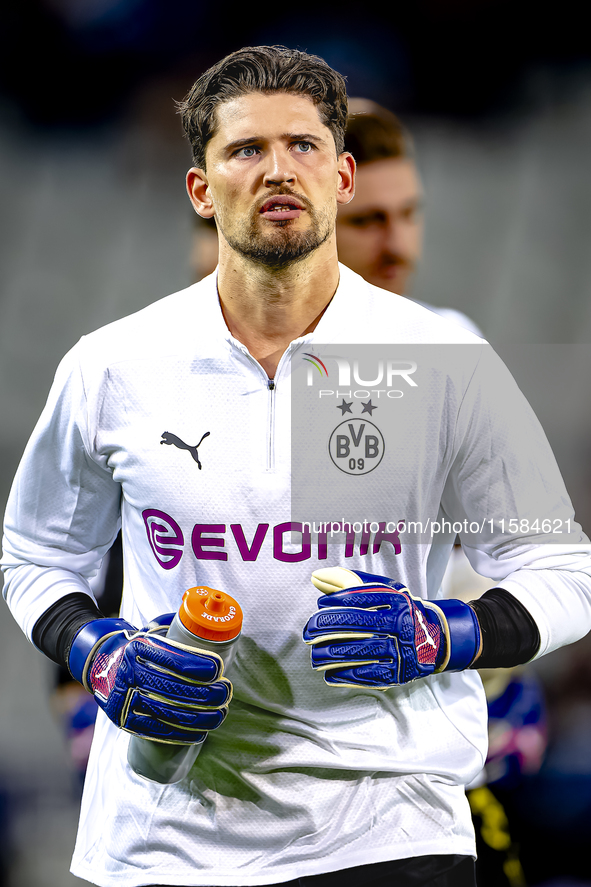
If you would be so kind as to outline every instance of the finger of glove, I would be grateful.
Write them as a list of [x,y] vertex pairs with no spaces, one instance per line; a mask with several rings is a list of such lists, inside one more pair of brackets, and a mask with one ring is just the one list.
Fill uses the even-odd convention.
[[400,593],[393,592],[391,588],[386,589],[383,585],[377,584],[374,589],[363,586],[349,589],[320,597],[317,602],[318,608],[337,607],[353,607],[371,609],[389,609],[394,605],[408,606],[409,598]]
[[330,685],[355,686],[378,689],[385,689],[406,682],[401,679],[398,662],[389,666],[384,664],[370,664],[338,669],[330,669],[324,673],[324,681]]
[[127,649],[127,654],[156,668],[181,677],[186,681],[211,682],[216,681],[222,670],[222,660],[214,654],[210,654],[206,651],[197,651],[187,647],[173,645],[159,635],[152,635],[138,638],[131,641]]
[[326,594],[330,594],[346,588],[355,586],[359,584],[359,578],[356,573],[348,569],[336,566],[338,567],[325,567],[317,570],[312,573],[311,580],[316,588]]
[[336,685],[334,684],[371,687],[385,689],[391,686],[402,685],[432,674],[434,669],[432,665],[423,665],[417,661],[413,645],[400,645],[398,658],[391,663],[381,663],[358,665],[352,664],[349,668],[327,669],[324,673],[324,679],[327,684]]
[[383,662],[389,665],[398,660],[398,647],[396,639],[390,638],[375,638],[346,639],[314,644],[311,648],[311,663],[313,668],[318,669],[340,665],[352,666],[370,662],[375,663]]
[[203,684],[192,681],[187,681],[184,676],[180,676],[155,668],[153,663],[144,662],[140,659],[127,660],[129,664],[129,669],[119,669],[115,686],[122,688],[134,687],[155,694],[175,703],[193,705],[211,708],[216,708],[227,703],[232,696],[232,685],[227,679],[223,678],[216,682]]
[[407,639],[414,638],[414,622],[408,605],[383,610],[368,610],[357,608],[346,608],[330,607],[319,611],[310,618],[304,629],[303,637],[305,641],[312,643],[328,635],[344,632],[348,633],[353,632],[387,635],[394,635]]
[[198,744],[204,741],[207,737],[207,732],[191,731],[186,731],[163,724],[157,721],[139,717],[131,716],[127,724],[121,729],[146,739],[172,743],[176,745],[189,745]]
[[359,578],[363,584],[378,584],[385,585],[396,590],[403,590],[408,592],[408,590],[404,584],[396,581],[386,576],[364,572],[356,569],[355,573]]
[[143,691],[132,691],[132,695],[126,716],[126,723],[131,715],[157,721],[181,730],[202,731],[214,730],[222,724],[228,712],[226,705],[217,709],[209,710],[193,707],[181,706],[149,696]]
[[332,594],[341,590],[367,583],[377,583],[397,588],[404,588],[403,584],[395,582],[388,577],[359,571],[354,571],[341,567],[324,567],[313,572],[311,579],[316,588],[326,594]]
[[142,630],[147,633],[160,632],[169,628],[176,614],[174,613],[169,613],[163,614],[150,621],[146,627]]
[[[397,639],[382,639],[383,645],[391,645],[378,648],[379,639],[371,639],[368,643],[368,649],[372,649],[370,643],[376,643],[375,651],[378,662],[372,663],[361,663],[357,661],[343,661],[342,665],[347,668],[338,668],[338,661],[333,658],[332,663],[326,662],[316,665],[314,656],[316,645],[311,648],[312,667],[325,669],[325,679],[327,683],[344,683],[332,678],[345,670],[350,678],[350,674],[353,670],[357,676],[353,683],[364,684],[364,675],[370,675],[372,681],[379,672],[381,682],[390,685],[407,683],[421,677],[425,677],[433,673],[435,666],[433,662],[423,663],[418,660],[416,649],[412,641],[401,641]],[[390,656],[383,655],[383,650],[389,650]]]
[[135,713],[139,692],[134,691],[125,698],[119,700],[120,704],[124,711],[124,717],[121,712],[107,710],[109,706],[105,709],[108,716],[123,729],[148,739],[158,739],[171,742],[186,744],[195,744],[203,741],[208,733],[202,729],[179,726],[173,722],[169,723],[149,714]]

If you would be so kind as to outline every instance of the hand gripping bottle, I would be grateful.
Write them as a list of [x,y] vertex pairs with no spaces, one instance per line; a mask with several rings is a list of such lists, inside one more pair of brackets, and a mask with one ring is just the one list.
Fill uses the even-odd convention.
[[[202,586],[191,588],[185,592],[180,608],[165,635],[170,639],[192,647],[217,653],[223,660],[225,673],[236,649],[242,626],[242,611],[236,600],[221,591]],[[198,756],[203,744],[181,745],[132,736],[128,748],[128,761],[133,770],[142,777],[163,784],[176,783],[185,777]]]

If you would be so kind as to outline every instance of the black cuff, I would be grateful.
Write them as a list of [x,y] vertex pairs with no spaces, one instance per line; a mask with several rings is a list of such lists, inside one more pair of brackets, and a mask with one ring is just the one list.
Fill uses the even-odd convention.
[[538,627],[529,612],[512,594],[501,588],[494,588],[489,590],[479,599],[468,603],[475,610],[480,625],[482,637],[482,652],[472,667],[481,668],[510,667],[525,663],[532,659],[538,651],[541,641]]
[[64,597],[51,606],[38,620],[33,628],[32,637],[33,644],[55,662],[67,669],[70,648],[77,631],[84,625],[91,621],[104,617],[91,598],[83,593],[74,593]]

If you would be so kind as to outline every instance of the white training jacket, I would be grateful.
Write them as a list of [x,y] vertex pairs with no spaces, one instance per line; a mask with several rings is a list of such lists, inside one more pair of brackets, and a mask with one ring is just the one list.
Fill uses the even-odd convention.
[[[40,616],[62,596],[79,590],[91,594],[88,584],[122,525],[125,577],[121,615],[136,626],[177,608],[184,590],[199,583],[226,590],[240,601],[245,615],[243,634],[231,675],[235,693],[226,722],[209,737],[189,777],[177,785],[159,786],[137,777],[125,762],[129,737],[99,713],[83,797],[72,873],[103,887],[151,885],[241,885],[268,884],[363,864],[426,854],[474,854],[475,842],[464,787],[484,765],[487,743],[487,705],[477,671],[441,674],[384,692],[328,686],[311,668],[301,629],[317,606],[311,571],[334,564],[386,575],[406,583],[415,596],[436,598],[456,532],[439,535],[439,544],[363,540],[325,546],[290,529],[290,368],[324,343],[453,344],[455,359],[428,367],[418,389],[428,399],[424,419],[403,428],[367,481],[377,504],[396,520],[412,515],[486,524],[476,543],[469,532],[462,541],[473,567],[517,597],[534,617],[541,635],[540,655],[582,637],[591,627],[591,549],[574,518],[560,474],[540,426],[504,366],[480,338],[413,302],[378,289],[342,265],[339,288],[314,333],[290,343],[271,388],[262,368],[226,329],[217,296],[215,275],[83,338],[61,362],[45,409],[27,447],[13,487],[6,514],[3,559],[6,601],[28,637]],[[326,457],[326,484],[366,482],[343,473]],[[552,521],[553,535],[529,527],[535,519]],[[526,523],[509,532],[507,521],[525,515]],[[194,448],[193,453],[170,442],[170,434]],[[336,394],[329,413],[341,421]]]

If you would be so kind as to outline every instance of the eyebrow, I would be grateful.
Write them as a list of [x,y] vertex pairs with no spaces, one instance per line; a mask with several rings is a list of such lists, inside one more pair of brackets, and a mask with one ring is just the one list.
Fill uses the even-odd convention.
[[[280,134],[280,138],[292,141],[314,141],[325,145],[327,141],[317,134],[303,133],[297,133],[288,132]],[[267,141],[265,137],[257,135],[233,141],[225,145],[225,150],[229,151],[255,143]]]
[[[382,205],[378,205],[372,202],[356,207],[351,203],[351,212],[349,215],[350,218],[387,212]],[[400,205],[399,209],[403,210],[409,208],[425,209],[425,197],[421,195],[419,196],[410,198]]]

